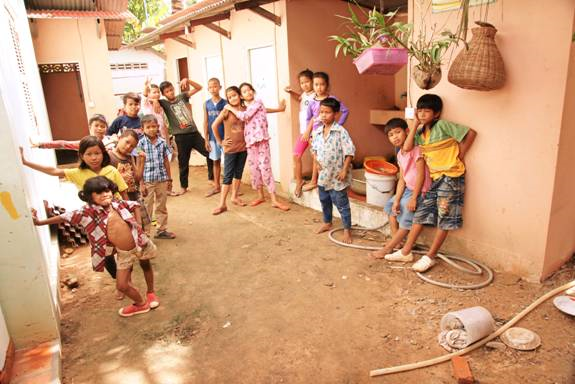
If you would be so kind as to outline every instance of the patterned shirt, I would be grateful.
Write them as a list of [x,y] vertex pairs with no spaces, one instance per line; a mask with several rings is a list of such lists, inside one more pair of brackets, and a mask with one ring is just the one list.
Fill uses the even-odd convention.
[[92,266],[94,270],[99,272],[104,271],[105,257],[114,253],[114,246],[109,242],[107,230],[108,217],[110,213],[110,209],[114,209],[126,223],[130,226],[132,235],[137,247],[141,248],[145,246],[149,240],[142,230],[140,226],[133,215],[136,208],[139,207],[139,202],[119,200],[114,199],[109,207],[104,207],[92,204],[88,204],[77,210],[64,213],[60,217],[71,224],[82,226],[87,233],[91,248],[91,254]]
[[138,144],[138,148],[144,151],[146,155],[144,166],[143,181],[147,183],[161,182],[169,180],[169,176],[168,176],[164,161],[170,152],[169,148],[164,139],[158,136],[154,144],[145,134],[140,140]]
[[247,148],[258,142],[270,140],[266,110],[261,100],[257,99],[247,106],[246,111],[240,111],[236,112],[237,117],[245,122],[245,131],[244,131]]
[[159,101],[167,117],[171,131],[173,135],[186,134],[197,132],[197,127],[194,121],[190,107],[188,94],[184,92],[178,95],[172,102],[165,99],[160,99]]
[[355,147],[347,130],[335,121],[330,128],[327,138],[324,138],[323,129],[317,132],[312,142],[312,151],[317,161],[322,168],[319,173],[318,184],[328,190],[332,190],[340,191],[348,187],[351,183],[352,175],[349,171],[346,178],[343,182],[338,180],[337,177],[344,165],[345,158],[348,156],[354,156],[355,152]]

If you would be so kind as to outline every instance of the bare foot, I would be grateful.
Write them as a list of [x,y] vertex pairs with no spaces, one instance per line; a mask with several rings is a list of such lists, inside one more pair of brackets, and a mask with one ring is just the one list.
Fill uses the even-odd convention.
[[299,198],[300,197],[302,196],[302,188],[304,184],[304,182],[303,181],[296,183],[296,189],[295,187],[294,195]]
[[344,229],[343,234],[342,242],[347,244],[351,244],[352,243],[352,239],[351,232],[349,229]]
[[221,189],[219,188],[213,188],[205,194],[205,197],[210,197],[221,192]]
[[272,202],[272,207],[279,209],[283,211],[289,211],[290,209],[291,208],[287,205],[283,204],[278,201],[277,201],[273,203]]
[[247,205],[244,201],[239,198],[234,198],[236,199],[231,199],[231,202],[235,205],[243,207]]
[[305,184],[302,189],[304,191],[310,191],[318,187],[316,183],[307,183],[309,184]]
[[218,215],[228,210],[226,206],[220,206],[213,210],[212,213],[214,215]]
[[115,299],[118,300],[123,300],[125,296],[121,291],[117,290],[116,289],[115,295]]
[[188,190],[187,188],[183,188],[183,189],[177,192],[173,191],[169,191],[168,194],[170,196],[179,196],[185,194]]
[[248,204],[250,205],[248,206],[254,207],[261,204],[265,202],[265,199],[259,198],[255,200],[254,200]]
[[368,256],[375,259],[384,259],[385,255],[389,252],[382,250],[384,249],[380,249],[380,250],[368,253]]
[[316,234],[320,234],[328,231],[332,229],[332,223],[325,223],[315,231]]

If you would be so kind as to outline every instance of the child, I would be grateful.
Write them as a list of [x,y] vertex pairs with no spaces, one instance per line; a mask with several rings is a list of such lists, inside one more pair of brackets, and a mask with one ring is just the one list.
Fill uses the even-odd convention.
[[[309,141],[312,137],[323,125],[319,116],[321,101],[329,97],[333,98],[339,101],[337,98],[329,93],[329,77],[327,73],[323,72],[317,72],[313,74],[313,88],[315,95],[313,101],[309,104],[307,112],[307,128],[302,138],[305,141]],[[317,187],[318,171],[314,166],[312,173],[312,178],[311,182],[303,187],[303,191],[310,191]],[[338,123],[340,126],[344,124],[347,118],[349,111],[345,105],[340,102],[340,107],[341,115],[339,116]]]
[[159,126],[159,131],[161,136],[164,140],[169,141],[169,135],[167,125],[165,121],[163,110],[159,104],[160,97],[161,95],[159,87],[155,84],[151,84],[150,80],[147,76],[145,83],[143,94],[144,97],[142,103],[142,111],[144,115],[151,114],[155,116],[158,122]]
[[308,69],[302,71],[297,75],[302,92],[300,93],[293,90],[289,86],[285,88],[285,91],[296,97],[300,101],[299,120],[299,131],[300,135],[294,148],[294,174],[296,181],[295,196],[300,197],[302,193],[303,182],[302,171],[302,157],[309,144],[309,140],[302,140],[307,128],[307,113],[309,105],[315,97],[315,94],[313,90],[313,72]]
[[204,136],[206,139],[206,149],[209,153],[209,157],[213,162],[213,172],[214,188],[204,196],[208,197],[221,192],[220,181],[221,165],[222,147],[216,139],[214,135],[215,131],[219,131],[220,138],[224,136],[224,125],[220,124],[213,128],[213,123],[223,109],[226,104],[226,101],[220,97],[221,84],[217,78],[211,78],[208,82],[208,90],[211,96],[204,104]]
[[107,133],[109,136],[121,133],[124,129],[134,129],[139,136],[141,135],[141,123],[138,115],[140,108],[141,99],[137,94],[130,92],[122,96],[123,104],[123,110],[125,114],[117,117],[108,128]]
[[[239,119],[245,122],[245,129],[244,133],[247,149],[247,159],[250,169],[252,187],[257,190],[258,194],[257,199],[251,202],[250,206],[257,206],[265,201],[263,186],[266,185],[272,201],[272,206],[284,211],[288,211],[289,207],[278,200],[275,193],[275,182],[272,174],[271,163],[271,156],[269,144],[270,137],[268,131],[268,124],[266,114],[266,109],[261,100],[255,98],[255,91],[251,84],[247,83],[243,83],[239,86],[242,98],[246,106],[246,110],[242,111],[228,104],[224,107]],[[281,100],[279,109],[268,109],[269,112],[278,112],[286,110],[285,100]]]
[[341,216],[344,228],[343,237],[343,242],[352,243],[351,228],[351,213],[347,190],[351,183],[351,162],[354,156],[355,150],[354,144],[345,128],[335,121],[335,116],[340,110],[340,101],[330,97],[321,101],[319,117],[322,122],[322,129],[317,132],[312,143],[312,151],[315,163],[319,171],[318,183],[319,187],[319,196],[322,207],[324,224],[315,232],[319,234],[332,229],[332,206],[335,204]]
[[[170,166],[168,157],[169,149],[165,140],[159,136],[158,132],[159,128],[156,118],[152,115],[146,115],[141,118],[144,135],[140,140],[138,144],[138,148],[145,153],[145,160],[141,178],[142,182],[141,190],[144,196],[147,213],[153,212],[154,204],[156,205],[155,215],[158,225],[157,232],[154,238],[163,239],[173,239],[176,237],[174,233],[167,231],[167,226],[168,214],[166,205],[167,195],[172,188],[172,182]],[[145,230],[148,234],[150,229],[148,225]]]
[[[217,208],[213,210],[212,215],[219,215],[227,210],[226,201],[230,188],[230,183],[232,187],[232,195],[231,200],[233,204],[240,206],[247,206],[238,196],[238,192],[245,164],[247,158],[246,145],[244,134],[244,122],[231,113],[227,110],[223,110],[215,120],[212,125],[213,132],[218,144],[222,146],[225,154],[224,176],[222,192],[220,198],[220,204]],[[233,86],[226,89],[226,97],[230,106],[241,112],[245,111],[245,108],[242,104],[240,88]],[[224,132],[223,137],[217,128],[223,120]]]
[[428,252],[411,267],[417,272],[424,272],[436,264],[435,258],[449,231],[461,228],[463,223],[462,214],[464,195],[465,173],[464,157],[471,146],[476,136],[476,132],[470,128],[447,121],[439,119],[443,105],[441,97],[431,94],[426,94],[417,99],[416,126],[423,125],[417,132],[414,140],[406,140],[404,151],[410,151],[414,145],[419,145],[430,172],[432,183],[429,189],[418,206],[413,219],[413,225],[403,248],[391,254],[385,256],[385,260],[409,262],[413,260],[412,249],[424,225],[432,225],[437,227],[433,242]]
[[120,309],[118,314],[123,317],[127,317],[147,312],[160,304],[153,290],[149,291],[145,300],[137,289],[131,285],[131,273],[134,260],[147,261],[148,269],[143,272],[153,277],[153,271],[149,260],[155,256],[156,247],[145,235],[138,224],[139,218],[138,203],[114,199],[114,194],[117,190],[117,186],[107,178],[99,176],[86,180],[83,188],[79,193],[79,198],[88,203],[79,210],[69,212],[43,220],[38,219],[35,211],[32,212],[33,221],[36,226],[68,222],[73,225],[81,225],[87,233],[91,248],[93,268],[98,271],[103,270],[108,248],[114,247],[117,252],[117,277],[116,281],[117,289],[133,300],[133,304]]
[[131,152],[137,147],[139,139],[135,131],[131,129],[126,129],[119,137],[118,143],[114,149],[108,151],[110,158],[110,164],[117,169],[128,186],[127,191],[128,199],[134,201],[138,201],[139,195],[139,176],[142,172],[145,158],[145,152],[139,152],[137,162]]
[[412,142],[416,129],[410,129],[408,135],[408,125],[406,121],[400,118],[393,118],[386,123],[384,130],[391,144],[398,148],[397,159],[400,170],[400,174],[396,189],[396,194],[386,202],[384,209],[389,218],[391,229],[392,237],[381,250],[371,253],[371,257],[382,258],[391,253],[396,246],[405,238],[411,228],[414,213],[418,203],[421,199],[419,194],[427,192],[431,184],[429,173],[419,147],[415,146],[408,152],[403,147],[406,142]]
[[[103,142],[106,149],[112,149],[115,145],[117,141],[117,136],[106,136],[106,133],[108,126],[105,116],[98,114],[94,114],[89,120],[89,134],[96,137]],[[63,140],[54,140],[54,141],[35,143],[31,141],[31,147],[45,149],[53,149],[78,150],[79,146],[80,140],[73,141]]]

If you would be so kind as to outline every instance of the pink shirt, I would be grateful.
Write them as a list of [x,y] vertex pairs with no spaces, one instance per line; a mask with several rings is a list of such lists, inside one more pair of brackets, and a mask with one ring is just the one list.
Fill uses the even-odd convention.
[[[400,167],[402,171],[404,180],[407,188],[413,191],[415,188],[417,177],[417,172],[416,161],[421,158],[423,158],[419,146],[415,146],[410,152],[404,153],[401,149],[397,154],[397,160]],[[431,185],[431,180],[429,170],[426,164],[424,167],[425,171],[425,175],[421,193],[422,192],[427,192]]]
[[266,141],[270,139],[268,128],[267,114],[264,106],[261,100],[257,99],[247,106],[246,111],[236,111],[236,114],[239,119],[245,122],[244,134],[247,147],[249,147],[260,141]]

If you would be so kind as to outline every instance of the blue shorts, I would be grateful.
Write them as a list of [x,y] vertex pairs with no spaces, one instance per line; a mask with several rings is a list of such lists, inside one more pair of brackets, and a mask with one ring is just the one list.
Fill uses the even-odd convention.
[[211,150],[209,153],[209,159],[214,160],[214,161],[221,160],[222,154],[222,148],[216,141],[212,140],[210,140],[210,146]]
[[[415,212],[410,211],[407,209],[407,205],[412,196],[413,192],[406,187],[400,200],[400,211],[399,215],[395,214],[392,210],[392,206],[396,199],[396,195],[392,196],[386,203],[384,207],[384,211],[390,216],[397,217],[399,228],[409,230],[411,229],[414,215]],[[421,195],[418,199],[418,206],[421,202]]]
[[413,223],[425,225],[431,225],[443,230],[453,230],[461,228],[463,223],[462,212],[464,200],[464,194],[465,180],[464,175],[457,177],[451,177],[443,175],[439,179],[434,180],[429,190],[418,206],[413,219]]

